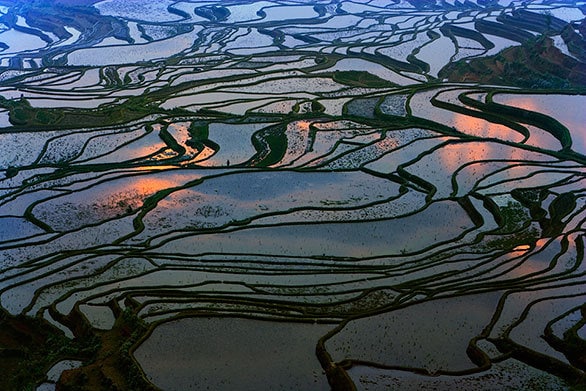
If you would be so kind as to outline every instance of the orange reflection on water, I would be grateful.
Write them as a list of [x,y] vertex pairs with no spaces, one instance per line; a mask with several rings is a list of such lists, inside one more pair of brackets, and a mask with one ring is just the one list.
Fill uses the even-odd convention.
[[527,260],[520,265],[518,265],[512,272],[513,277],[523,277],[537,273],[542,272],[549,266],[542,263],[537,262],[533,262],[529,260]]
[[[442,148],[441,154],[444,167],[453,172],[462,165],[474,161],[482,161],[493,157],[493,149],[491,143],[473,142],[468,143],[452,145]],[[465,115],[458,113],[454,113],[453,123],[455,128],[460,132],[482,138],[496,138],[500,135],[509,134],[510,130],[504,126],[491,123],[482,119]]]
[[307,120],[300,120],[292,123],[291,126],[295,127],[298,130],[304,132],[308,132],[310,128],[310,126],[312,122]]
[[[521,245],[515,248],[513,251],[519,251],[526,252],[524,262],[517,266],[511,273],[515,277],[521,277],[533,274],[533,273],[546,272],[549,267],[553,256],[557,253],[557,249],[561,248],[560,239],[556,238],[552,242],[551,238],[540,238],[535,243],[533,250],[530,252],[525,250],[525,246],[529,251],[530,247],[529,245]],[[548,247],[550,248],[548,252]]]
[[177,181],[159,176],[151,175],[141,175],[123,179],[109,185],[104,189],[95,188],[93,194],[96,194],[96,201],[101,204],[109,208],[113,208],[122,207],[128,205],[134,208],[141,207],[146,198],[162,190],[172,188],[178,186]]
[[[219,163],[214,161],[208,160],[208,159],[214,155],[217,151],[207,146],[204,146],[203,150],[196,155],[194,162],[195,162],[200,166],[209,167],[221,165]],[[225,164],[228,165],[228,163]]]
[[489,159],[493,157],[492,154],[493,147],[490,143],[476,142],[466,142],[464,143],[449,144],[443,147],[438,151],[442,165],[445,171],[453,173],[460,167],[467,163]]
[[[528,127],[531,135],[528,141],[528,144],[542,148],[556,150],[561,148],[561,144],[550,134],[538,128],[531,126]],[[541,112],[542,108],[536,104],[535,100],[530,98],[520,96],[512,95],[508,97],[506,104],[507,105],[534,112]]]
[[168,173],[127,175],[81,190],[62,199],[55,199],[55,204],[59,214],[71,214],[70,207],[65,208],[58,205],[69,205],[76,210],[81,211],[80,218],[72,223],[81,225],[97,223],[126,214],[133,213],[144,205],[145,199],[162,190],[176,187],[187,180],[182,176],[164,175]]
[[146,171],[150,172],[150,171],[154,172],[159,171],[163,171],[176,168],[176,166],[168,165],[161,165],[151,166],[148,165],[144,166],[133,167],[131,171]]
[[530,111],[539,111],[539,107],[536,104],[534,100],[529,98],[518,95],[506,95],[507,98],[506,105],[515,107]]
[[141,178],[135,178],[128,186],[136,190],[140,193],[145,194],[153,194],[161,190],[177,186],[177,184],[175,181],[159,177],[148,176]]
[[520,245],[514,248],[513,251],[518,252],[516,251],[523,252],[528,251],[531,247],[530,245],[524,244],[522,245]]
[[[518,108],[529,111],[541,113],[545,115],[551,115],[551,113],[547,113],[547,108],[543,107],[534,97],[529,97],[511,94],[512,95],[504,95],[498,99],[500,104]],[[519,117],[518,122],[527,127],[530,132],[530,137],[527,144],[541,148],[553,150],[557,150],[561,148],[560,142],[548,132],[534,126],[526,125]]]
[[488,122],[479,118],[473,117],[458,113],[454,113],[454,117],[453,121],[455,128],[459,131],[463,133],[472,135],[480,137],[489,137]]
[[453,123],[456,129],[461,132],[469,135],[484,138],[494,138],[502,140],[518,142],[523,141],[523,136],[520,134],[503,125],[490,122],[481,118],[473,117],[458,113],[454,113]]

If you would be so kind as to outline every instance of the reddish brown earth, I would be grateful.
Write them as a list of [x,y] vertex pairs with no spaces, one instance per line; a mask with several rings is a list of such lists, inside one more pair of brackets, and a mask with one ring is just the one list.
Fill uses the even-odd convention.
[[447,79],[451,82],[466,82],[490,84],[502,84],[530,88],[557,88],[580,87],[586,86],[586,64],[580,62],[575,59],[564,54],[555,46],[550,38],[543,37],[527,42],[520,46],[511,47],[494,56],[483,58],[474,59],[468,62],[459,62],[448,65],[440,72],[439,77],[443,79]]

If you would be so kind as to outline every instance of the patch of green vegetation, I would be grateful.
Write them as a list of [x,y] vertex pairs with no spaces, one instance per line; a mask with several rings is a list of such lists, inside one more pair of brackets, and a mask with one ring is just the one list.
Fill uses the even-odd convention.
[[94,337],[79,339],[70,339],[65,337],[61,331],[48,324],[43,319],[20,316],[12,316],[2,312],[0,316],[0,368],[2,372],[2,389],[11,390],[36,390],[36,385],[44,379],[47,369],[59,361],[73,357],[85,361],[90,360],[95,354],[99,348],[100,344],[98,339]]
[[205,121],[194,121],[189,125],[188,131],[191,137],[186,143],[189,146],[201,152],[206,146],[214,150],[219,150],[220,146],[216,143],[209,139],[209,123]]
[[257,167],[267,167],[276,163],[283,159],[287,150],[287,146],[288,144],[284,126],[273,126],[268,128],[262,129],[254,134],[252,138],[252,143],[257,152],[245,165]]
[[575,195],[572,193],[563,193],[558,196],[553,200],[549,206],[550,216],[551,214],[552,219],[559,220],[560,221],[574,210],[577,204]]
[[527,212],[527,209],[518,203],[510,201],[507,205],[499,208],[499,213],[502,219],[502,224],[501,224],[499,232],[504,233],[511,233],[517,231],[525,226],[531,219]]
[[123,83],[118,72],[116,68],[111,66],[109,66],[101,69],[101,79],[106,82],[107,87],[108,86],[121,86]]
[[222,21],[226,20],[230,14],[230,12],[227,8],[220,6],[204,6],[195,8],[195,13],[199,16],[215,22]]
[[326,108],[317,100],[316,99],[309,101],[297,101],[292,108],[292,113],[297,114],[306,114],[319,113],[323,113]]
[[571,193],[564,193],[559,195],[553,200],[549,206],[550,219],[543,219],[541,222],[544,230],[544,234],[548,236],[555,236],[564,231],[565,224],[562,220],[571,213],[573,212],[577,204],[575,195]]
[[444,35],[449,37],[457,46],[458,43],[456,38],[457,36],[470,39],[475,41],[482,45],[486,51],[494,48],[494,44],[485,37],[480,33],[478,31],[460,27],[453,25],[444,25],[439,29]]
[[6,168],[5,174],[7,178],[11,178],[16,176],[18,173],[18,168],[17,168],[13,166],[10,166]]
[[168,127],[166,126],[161,129],[159,133],[159,137],[163,140],[168,147],[179,155],[181,156],[185,154],[186,151],[184,147],[178,143],[175,139],[168,131]]
[[511,192],[512,197],[519,202],[525,207],[529,209],[530,214],[531,218],[535,221],[540,221],[546,217],[547,213],[541,206],[542,201],[546,199],[549,193],[545,190],[540,191],[536,189],[513,189]]
[[482,250],[487,251],[500,250],[509,251],[520,245],[534,243],[540,238],[539,230],[531,227],[511,234],[504,235],[497,238],[491,238],[480,243],[479,246]]
[[314,5],[313,8],[316,13],[318,13],[318,16],[321,17],[325,16],[327,13],[327,9],[324,5],[318,4],[319,5]]
[[416,57],[416,55],[419,51],[419,49],[415,49],[412,53],[407,56],[407,61],[412,64],[416,66],[419,70],[418,74],[419,73],[428,73],[430,70],[430,66],[428,63],[421,60]]
[[482,250],[509,250],[514,248],[521,244],[533,243],[540,237],[540,233],[531,222],[534,221],[529,214],[529,211],[525,205],[516,201],[510,201],[504,206],[499,206],[491,199],[487,197],[483,201],[484,206],[493,216],[499,227],[493,232],[497,237],[491,236],[479,244]]
[[192,121],[189,127],[188,131],[190,135],[193,140],[201,141],[209,139],[209,123],[202,121]]
[[384,88],[393,87],[397,85],[389,81],[381,78],[377,76],[366,71],[335,71],[333,74],[333,80],[339,83],[352,86],[359,87]]
[[73,128],[103,126],[120,124],[143,118],[149,114],[166,112],[155,104],[151,104],[147,98],[142,96],[130,97],[124,103],[104,105],[94,109],[72,109],[42,108],[32,107],[27,99],[8,100],[0,96],[0,107],[9,110],[9,122],[15,126],[23,126],[39,128]]
[[325,107],[317,100],[312,100],[311,105],[311,111],[315,113],[321,113],[325,111]]

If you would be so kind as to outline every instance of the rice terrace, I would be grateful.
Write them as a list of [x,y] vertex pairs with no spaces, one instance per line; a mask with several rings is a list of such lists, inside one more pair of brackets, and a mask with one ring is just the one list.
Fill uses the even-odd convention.
[[0,390],[335,390],[586,390],[586,1],[555,0],[0,0]]

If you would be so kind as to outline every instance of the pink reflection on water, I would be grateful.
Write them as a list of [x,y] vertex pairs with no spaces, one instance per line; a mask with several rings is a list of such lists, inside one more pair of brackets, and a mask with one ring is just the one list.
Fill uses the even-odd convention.
[[488,159],[494,158],[493,150],[493,146],[491,143],[477,142],[468,142],[466,143],[448,144],[439,150],[440,159],[445,172],[450,173],[455,172],[458,168],[467,163],[475,161],[482,161]]
[[586,137],[583,136],[586,131],[586,111],[582,108],[586,107],[586,96],[582,95],[550,95],[541,94],[529,95],[507,94],[498,94],[493,97],[495,102],[528,110],[541,113],[550,116],[554,118],[568,128],[572,137],[573,145],[574,150],[581,153],[586,153]]
[[493,138],[501,140],[516,142],[521,142],[524,137],[520,134],[503,125],[490,122],[481,118],[474,117],[458,113],[454,113],[453,123],[456,129],[461,132],[470,135],[483,138]]

